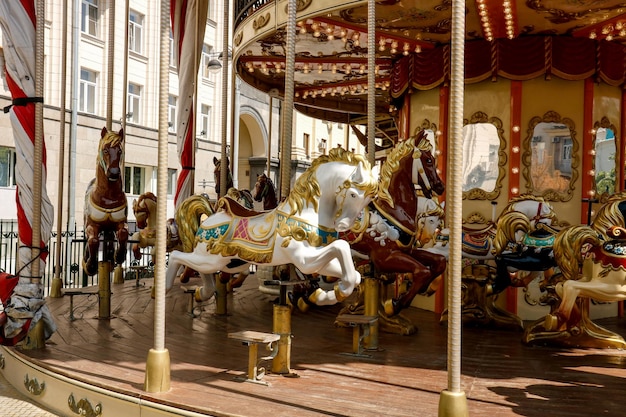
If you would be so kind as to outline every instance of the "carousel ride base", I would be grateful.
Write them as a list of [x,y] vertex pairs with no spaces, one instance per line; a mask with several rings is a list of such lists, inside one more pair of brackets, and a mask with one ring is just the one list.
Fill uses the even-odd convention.
[[[202,303],[195,318],[188,315],[189,297],[177,284],[166,296],[166,347],[170,356],[170,389],[166,392],[148,392],[144,389],[147,356],[154,343],[154,301],[150,295],[153,282],[147,277],[145,287],[136,287],[133,280],[112,286],[111,310],[115,318],[108,320],[97,319],[98,306],[95,297],[81,297],[74,300],[77,320],[70,321],[69,297],[46,299],[58,329],[42,349],[0,348],[0,371],[20,392],[61,416],[81,415],[138,417],[169,416],[316,416],[325,415],[366,417],[419,415],[425,417],[437,417],[441,393],[447,386],[447,329],[440,325],[438,314],[412,307],[401,313],[419,327],[419,332],[409,336],[385,333],[379,333],[379,350],[368,352],[369,358],[342,355],[353,347],[353,328],[334,327],[334,321],[341,309],[340,305],[312,309],[305,314],[296,310],[292,313],[290,367],[300,378],[290,378],[268,371],[262,378],[269,386],[240,382],[236,377],[247,377],[248,350],[227,335],[245,330],[271,333],[274,296],[261,293],[255,280],[248,280],[228,296],[228,315],[216,315],[214,300]],[[537,414],[562,417],[595,415],[623,415],[622,395],[626,388],[626,367],[613,365],[626,362],[626,352],[614,349],[559,349],[523,345],[514,333],[485,328],[463,328],[461,387],[466,394],[469,414],[508,417]],[[603,327],[619,334],[626,334],[626,326],[620,318],[598,320]]]

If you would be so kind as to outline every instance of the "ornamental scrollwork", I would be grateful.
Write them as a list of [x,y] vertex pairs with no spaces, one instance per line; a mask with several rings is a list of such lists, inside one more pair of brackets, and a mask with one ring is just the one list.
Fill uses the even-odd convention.
[[24,380],[24,385],[27,391],[32,394],[35,395],[41,395],[45,389],[45,382],[39,383],[36,378],[30,379],[28,375],[29,374],[26,374]]
[[102,404],[98,403],[94,408],[91,404],[87,399],[81,399],[77,402],[76,402],[72,393],[68,398],[68,405],[71,411],[83,417],[97,417],[102,415]]

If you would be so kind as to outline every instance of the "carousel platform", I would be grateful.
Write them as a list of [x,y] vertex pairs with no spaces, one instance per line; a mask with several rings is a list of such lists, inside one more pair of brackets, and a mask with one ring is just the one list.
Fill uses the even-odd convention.
[[[154,302],[151,298],[152,279],[144,279],[139,287],[134,280],[112,286],[111,319],[99,319],[97,295],[74,296],[71,311],[69,296],[47,300],[59,328],[43,349],[26,351],[18,348],[0,348],[1,372],[14,387],[36,402],[61,415],[114,416],[300,416],[408,416],[437,417],[440,394],[447,386],[446,356],[447,330],[435,313],[412,308],[404,313],[420,330],[411,336],[380,333],[379,350],[366,353],[371,357],[352,357],[353,328],[334,326],[340,306],[311,309],[308,313],[294,312],[292,318],[291,373],[287,375],[267,373],[262,379],[267,385],[244,382],[248,369],[248,348],[231,334],[247,331],[271,334],[274,296],[259,292],[255,276],[251,275],[242,287],[228,297],[228,315],[216,315],[214,301],[190,307],[190,294],[178,285],[166,296],[166,344],[171,360],[171,389],[164,393],[148,393],[143,390],[147,355],[153,344],[153,318]],[[520,332],[471,328],[463,328],[461,381],[471,416],[505,417],[510,416],[549,417],[623,416],[624,410],[623,394],[626,390],[626,351],[587,349],[563,349],[523,346]],[[597,323],[626,336],[626,322],[622,319],[602,319]]]

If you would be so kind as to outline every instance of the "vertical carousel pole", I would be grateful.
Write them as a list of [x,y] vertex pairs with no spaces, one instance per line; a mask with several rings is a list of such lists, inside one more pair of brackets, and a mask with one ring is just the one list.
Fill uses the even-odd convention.
[[[109,32],[107,58],[107,91],[106,114],[106,126],[108,131],[112,131],[113,114],[114,88],[115,62],[115,8],[115,4],[113,1],[108,9],[109,29]],[[122,265],[116,265],[112,258],[112,262],[111,266],[114,270],[113,279],[113,284],[124,284],[124,273]],[[109,301],[110,299],[110,287],[109,289]]]
[[[375,35],[376,31],[375,20],[375,8],[376,4],[375,0],[368,0],[368,36],[367,40],[368,60],[368,118],[367,131],[368,135],[367,158],[372,168],[375,162],[375,119],[376,115],[375,88],[375,60],[376,42]],[[364,315],[373,317],[378,315],[379,293],[379,282],[376,276],[364,278],[365,298]],[[369,350],[374,350],[378,349],[379,320],[375,320],[370,326],[369,334],[364,340],[364,347]]]
[[[222,140],[220,178],[220,194],[218,198],[225,197],[227,190],[226,184],[228,183],[227,171],[225,162],[228,157],[227,153],[228,119],[228,82],[229,72],[228,57],[229,23],[229,0],[224,0],[223,9],[223,39],[222,82],[222,119],[221,130]],[[222,282],[219,276],[215,281],[216,291],[215,295],[216,299],[216,308],[215,313],[218,315],[227,315],[227,282]]]
[[[41,245],[42,237],[46,242],[50,236],[42,236],[41,222],[42,212],[42,189],[44,157],[43,151],[44,147],[43,136],[43,102],[35,102],[34,150],[33,191],[33,198],[31,256],[34,261],[30,270],[30,284],[42,288],[42,282],[40,273],[42,249]],[[45,9],[43,0],[36,0],[36,23],[35,60],[36,64],[35,71],[35,97],[43,97],[44,87],[43,80],[44,70],[43,66],[44,50],[44,23]],[[24,348],[29,349],[36,349],[45,347],[45,339],[43,329],[44,322],[40,319],[35,326],[29,329]]]
[[[60,118],[59,149],[58,164],[59,168],[58,177],[57,200],[57,227],[56,231],[57,235],[56,244],[54,276],[52,280],[49,297],[53,298],[58,298],[62,297],[61,290],[63,283],[61,276],[63,269],[61,265],[62,232],[63,196],[64,182],[66,181],[64,169],[65,137],[66,101],[66,89],[67,81],[66,79],[67,57],[67,20],[68,9],[67,8],[67,0],[63,0],[63,9],[62,26],[64,29],[62,34],[61,61],[61,81],[60,90],[61,94],[60,109]],[[68,269],[69,264],[65,266]]]
[[[291,150],[293,130],[294,95],[295,50],[296,26],[296,0],[288,0],[288,16],[286,28],[286,54],[285,77],[285,108],[282,132],[280,158],[280,197],[284,198],[288,196],[290,190],[291,174]],[[280,335],[278,352],[272,363],[272,373],[290,374],[291,332],[291,309],[288,305],[275,304],[273,312],[273,332]]]
[[449,155],[447,165],[449,169],[450,187],[447,187],[447,199],[446,210],[449,210],[450,228],[450,245],[448,281],[448,358],[448,388],[441,392],[438,417],[469,417],[466,395],[461,389],[460,371],[461,371],[461,286],[462,265],[461,261],[462,207],[462,174],[461,169],[463,165],[462,144],[462,130],[464,91],[464,62],[465,2],[453,0],[452,5],[451,69],[450,108],[450,134],[448,139]]
[[[146,392],[167,392],[170,388],[170,357],[169,352],[165,347],[165,269],[166,247],[166,227],[157,227],[157,243],[155,248],[157,261],[155,267],[154,346],[149,352],[146,362],[146,372],[144,386]],[[168,122],[167,111],[169,84],[169,36],[170,0],[161,0],[160,25],[160,45],[161,49],[159,79],[159,114],[157,186],[157,195],[165,196],[167,192],[168,144]],[[166,198],[159,198],[157,202],[157,224],[166,225],[167,215]]]

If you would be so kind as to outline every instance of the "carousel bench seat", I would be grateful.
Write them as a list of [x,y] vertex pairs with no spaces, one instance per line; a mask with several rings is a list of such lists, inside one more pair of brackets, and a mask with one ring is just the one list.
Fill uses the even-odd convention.
[[98,294],[98,289],[96,288],[86,289],[88,288],[73,288],[71,289],[62,289],[61,291],[63,296],[69,296],[70,300],[69,313],[69,320],[74,322],[76,318],[74,314],[74,299],[73,301],[74,296],[86,295],[89,296]]
[[[278,353],[278,342],[280,338],[279,334],[268,333],[246,330],[227,334],[229,338],[241,341],[242,344],[249,347],[248,366],[248,372],[246,382],[251,382],[267,384],[261,380],[265,373],[265,368],[258,366],[261,362],[273,359]],[[265,345],[270,352],[270,354],[257,359],[259,345]]]
[[353,352],[349,355],[357,356],[368,357],[371,355],[363,354],[363,341],[370,333],[370,326],[376,323],[378,317],[374,316],[346,314],[342,314],[336,317],[337,323],[341,323],[353,328]]

